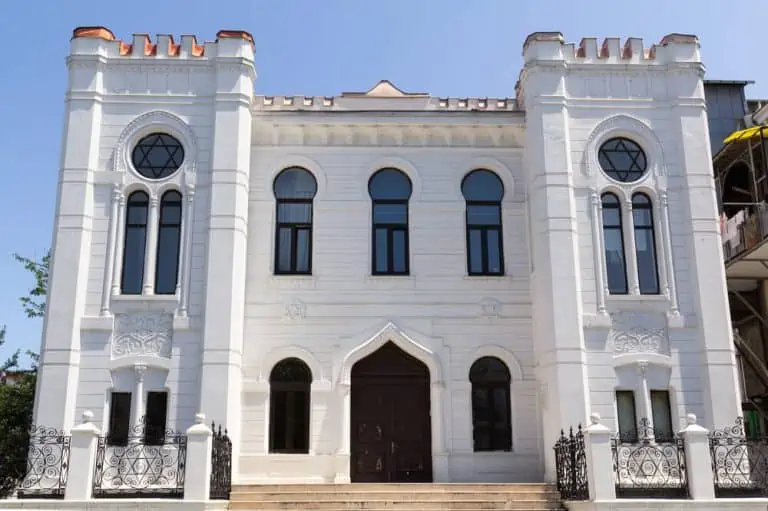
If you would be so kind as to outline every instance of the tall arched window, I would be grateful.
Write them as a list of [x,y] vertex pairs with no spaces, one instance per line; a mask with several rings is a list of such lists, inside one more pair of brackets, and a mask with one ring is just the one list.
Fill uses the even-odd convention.
[[311,274],[312,250],[312,238],[313,200],[317,190],[317,184],[313,174],[302,168],[295,167],[282,170],[274,180],[274,192],[276,200],[276,213],[275,274]]
[[466,202],[466,224],[468,271],[468,275],[504,275],[501,210],[501,203],[504,193],[504,188],[502,182],[496,174],[490,171],[481,169],[473,171],[466,176],[462,182],[461,189]]
[[179,253],[181,233],[182,209],[182,196],[178,191],[172,190],[163,194],[160,206],[155,281],[155,294],[174,294],[177,286],[179,263]]
[[510,389],[511,377],[508,367],[502,361],[495,357],[482,357],[474,362],[471,367],[469,376],[472,390],[472,412],[474,451],[511,451],[512,446],[510,398]]
[[125,228],[121,285],[121,294],[141,294],[142,290],[145,259],[148,213],[149,198],[148,194],[142,191],[136,191],[128,197],[126,205]]
[[614,193],[604,193],[602,197],[602,215],[608,288],[611,294],[628,294],[628,287],[624,246],[621,203]]
[[296,358],[287,358],[276,364],[270,375],[270,421],[269,450],[273,453],[309,453],[310,399],[311,371],[304,362]]
[[408,202],[412,192],[411,182],[407,175],[397,169],[388,168],[377,171],[370,179],[368,186],[370,196],[372,200],[372,274],[377,275],[409,275],[409,267]]
[[652,203],[649,197],[643,193],[635,193],[632,198],[632,209],[635,247],[637,263],[640,294],[659,294],[660,290],[657,264]]

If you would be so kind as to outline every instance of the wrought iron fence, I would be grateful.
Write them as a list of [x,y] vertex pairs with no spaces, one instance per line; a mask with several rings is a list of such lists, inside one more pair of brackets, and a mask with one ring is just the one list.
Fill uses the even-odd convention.
[[217,432],[215,423],[212,423],[213,436],[212,441],[212,464],[210,492],[210,499],[215,500],[229,500],[231,491],[231,479],[232,443],[225,428],[223,432],[220,424]]
[[749,438],[746,433],[744,419],[739,416],[734,425],[721,429],[712,431],[709,438],[715,493],[717,497],[761,497],[768,496],[768,438],[764,436]]
[[685,461],[685,448],[683,440],[675,435],[663,437],[655,433],[648,419],[643,418],[639,423],[637,430],[630,435],[616,435],[612,440],[613,467],[617,498],[688,498],[688,482]]
[[161,498],[183,498],[187,445],[187,436],[170,430],[160,431],[147,428],[143,419],[129,432],[127,437],[120,439],[100,437],[98,441],[93,484],[93,493],[95,498],[138,498],[142,497]]
[[17,490],[17,498],[63,498],[68,478],[71,436],[57,429],[32,425],[29,430],[29,446],[27,452],[27,460],[25,474]]
[[580,424],[575,435],[572,426],[567,437],[561,429],[561,435],[554,447],[558,490],[564,500],[589,500],[586,457],[584,435]]

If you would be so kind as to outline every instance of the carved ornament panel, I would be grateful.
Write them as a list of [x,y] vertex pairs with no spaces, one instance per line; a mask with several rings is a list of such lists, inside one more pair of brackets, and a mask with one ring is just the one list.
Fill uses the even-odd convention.
[[611,321],[612,325],[609,334],[609,345],[616,355],[640,353],[649,353],[668,354],[668,336],[666,318],[663,314],[648,312],[620,312],[611,314]]
[[111,347],[111,359],[133,356],[151,356],[165,358],[170,358],[171,353],[173,330],[173,317],[169,314],[116,314],[114,332]]

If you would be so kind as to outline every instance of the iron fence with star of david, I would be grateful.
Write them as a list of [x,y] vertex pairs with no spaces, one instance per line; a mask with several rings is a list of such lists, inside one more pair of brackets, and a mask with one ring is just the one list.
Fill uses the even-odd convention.
[[103,436],[99,438],[96,455],[93,484],[93,494],[95,498],[183,498],[187,445],[187,435],[170,430],[156,431],[146,427],[143,419],[129,431],[129,435],[118,440]]
[[764,436],[756,436],[747,435],[743,418],[739,417],[733,425],[720,429],[712,431],[709,438],[715,493],[716,497],[763,497],[768,496],[768,438]]
[[616,435],[612,440],[613,467],[616,492],[617,498],[671,498],[675,499],[688,498],[688,481],[685,463],[685,449],[683,440],[675,435],[666,438],[655,433],[649,419],[640,419],[637,430],[630,435]]

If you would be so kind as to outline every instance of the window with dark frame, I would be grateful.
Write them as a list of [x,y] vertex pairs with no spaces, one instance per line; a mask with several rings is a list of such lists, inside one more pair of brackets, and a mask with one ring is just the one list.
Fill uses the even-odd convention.
[[179,258],[181,235],[182,209],[182,196],[178,191],[172,190],[163,194],[160,205],[155,278],[155,294],[175,294],[178,282]]
[[270,408],[269,453],[296,453],[305,454],[309,452],[310,401],[311,371],[304,362],[296,358],[289,358],[281,361],[274,367],[270,375]]
[[408,211],[409,201],[412,191],[412,183],[406,174],[394,168],[386,168],[378,171],[370,178],[368,186],[369,192],[372,202],[372,275],[409,275],[409,246]]
[[163,133],[154,133],[144,137],[137,143],[132,152],[132,163],[136,171],[145,178],[154,180],[167,178],[174,174],[181,166],[184,160],[184,149],[181,143],[173,136]]
[[163,445],[165,438],[167,420],[168,394],[166,391],[150,391],[147,395],[144,435],[145,444],[150,445]]
[[618,390],[615,392],[617,411],[617,419],[620,439],[625,442],[637,442],[638,436],[635,402],[634,391],[628,390]]
[[493,357],[482,357],[474,362],[470,370],[469,378],[471,383],[474,452],[493,451],[512,451],[512,446],[510,398],[510,391],[511,377],[508,367],[500,359]]
[[652,201],[645,193],[635,193],[632,197],[632,210],[635,248],[637,263],[639,289],[641,294],[660,294],[657,260],[655,234]]
[[317,184],[313,175],[307,170],[297,167],[282,170],[274,180],[274,193],[276,200],[276,232],[274,274],[312,274],[312,240],[313,200],[317,191]]
[[108,445],[117,446],[123,446],[127,445],[130,426],[130,418],[132,394],[129,392],[111,392],[110,400],[109,421],[107,440]]
[[601,198],[602,202],[602,217],[605,258],[609,293],[614,294],[628,294],[628,287],[625,252],[623,234],[622,212],[620,202],[617,196],[612,193],[604,193]]
[[136,191],[129,196],[126,203],[125,226],[121,283],[121,294],[142,294],[146,244],[149,200],[148,194],[142,191]]
[[641,147],[636,143],[629,139],[621,137],[616,137],[608,140],[601,145],[598,151],[598,161],[605,174],[611,178],[624,183],[629,183],[638,181],[644,176],[647,170],[647,159],[645,154]]
[[503,243],[503,235],[501,213],[501,203],[504,193],[503,183],[495,173],[482,169],[471,171],[463,180],[461,187],[466,203],[466,216],[467,258],[468,272],[469,276],[499,276],[504,274]]
[[650,393],[652,416],[654,435],[655,440],[659,442],[670,442],[674,437],[674,433],[672,421],[669,391],[663,390],[651,390]]

